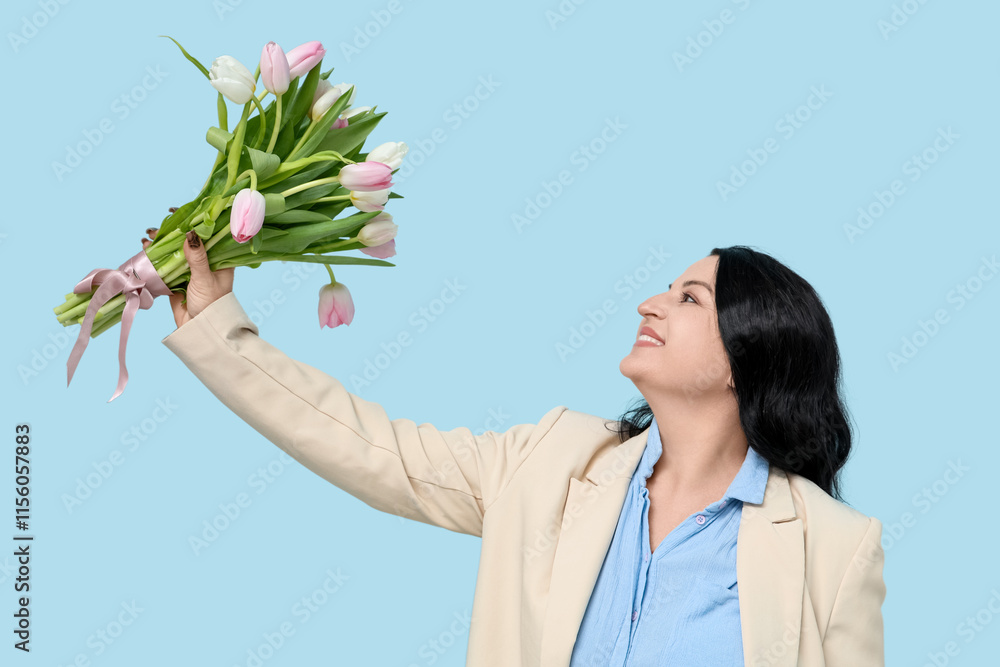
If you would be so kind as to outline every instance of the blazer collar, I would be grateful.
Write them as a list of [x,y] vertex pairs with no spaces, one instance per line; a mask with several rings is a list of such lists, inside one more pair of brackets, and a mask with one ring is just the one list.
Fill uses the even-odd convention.
[[[773,667],[794,667],[797,661],[804,583],[804,554],[802,522],[796,514],[786,473],[772,464],[761,504],[744,503],[737,544],[737,574],[744,655],[746,667],[764,660]],[[579,628],[612,538],[632,475],[645,448],[649,430],[622,442],[610,445],[595,457],[583,479],[571,478],[556,547],[541,638],[541,665],[545,667],[568,666]]]

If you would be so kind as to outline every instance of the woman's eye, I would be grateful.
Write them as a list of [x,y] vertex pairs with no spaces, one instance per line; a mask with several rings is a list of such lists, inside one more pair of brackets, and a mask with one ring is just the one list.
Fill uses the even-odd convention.
[[686,298],[691,298],[693,302],[697,303],[697,301],[693,299],[693,297],[690,293],[684,292],[682,294],[682,303],[684,303]]

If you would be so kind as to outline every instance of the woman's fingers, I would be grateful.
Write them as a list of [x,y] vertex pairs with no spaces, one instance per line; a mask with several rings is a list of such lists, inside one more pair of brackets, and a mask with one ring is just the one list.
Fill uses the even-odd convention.
[[142,238],[141,242],[143,249],[147,248],[151,242],[155,239],[159,229],[155,227],[151,227],[146,229],[146,233],[148,238]]

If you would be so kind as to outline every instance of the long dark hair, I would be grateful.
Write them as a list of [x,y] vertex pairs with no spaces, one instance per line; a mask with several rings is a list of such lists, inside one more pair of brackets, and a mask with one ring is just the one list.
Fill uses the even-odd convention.
[[[842,500],[837,475],[851,452],[852,428],[841,392],[841,363],[832,322],[816,291],[802,277],[769,255],[742,245],[711,249],[711,254],[719,257],[716,275],[715,300],[721,337],[730,365],[741,425],[750,446],[773,466],[809,479],[834,498]],[[654,414],[646,401],[639,399],[639,404],[627,410],[618,421],[613,423],[622,443],[650,427]]]

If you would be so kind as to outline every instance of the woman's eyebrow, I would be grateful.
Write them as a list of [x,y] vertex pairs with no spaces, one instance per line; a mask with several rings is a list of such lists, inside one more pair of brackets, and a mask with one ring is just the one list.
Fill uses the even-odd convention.
[[[682,286],[686,287],[691,285],[696,284],[700,285],[706,288],[714,297],[714,293],[710,285],[702,281],[696,280],[689,280],[684,282]],[[672,283],[668,285],[668,290],[672,288]]]

